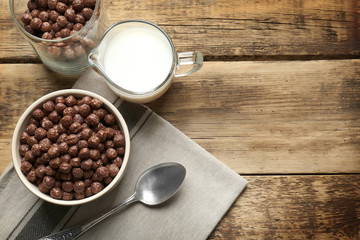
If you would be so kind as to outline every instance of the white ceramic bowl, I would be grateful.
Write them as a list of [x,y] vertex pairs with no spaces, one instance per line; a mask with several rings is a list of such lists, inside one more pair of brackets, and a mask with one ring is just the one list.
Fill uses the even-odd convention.
[[[128,129],[125,121],[119,112],[109,101],[97,94],[88,91],[75,89],[67,89],[50,93],[42,97],[29,106],[20,118],[15,128],[12,140],[12,153],[13,163],[18,176],[24,185],[34,194],[45,201],[61,205],[77,205],[90,202],[101,197],[113,189],[121,180],[125,173],[129,157],[130,149],[130,138]],[[90,197],[79,200],[58,200],[53,198],[49,195],[40,192],[37,186],[27,180],[26,176],[22,172],[20,168],[21,166],[21,157],[19,152],[20,138],[21,133],[25,131],[33,111],[38,107],[42,106],[43,103],[49,100],[54,100],[58,96],[67,96],[72,95],[76,97],[82,97],[87,95],[91,97],[95,97],[101,100],[105,108],[116,117],[119,126],[125,138],[125,151],[122,165],[118,173],[111,183],[98,193]]]

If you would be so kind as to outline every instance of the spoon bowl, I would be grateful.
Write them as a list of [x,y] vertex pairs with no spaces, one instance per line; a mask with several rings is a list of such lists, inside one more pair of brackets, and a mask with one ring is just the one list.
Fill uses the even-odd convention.
[[[174,195],[179,189],[181,185],[184,180],[186,173],[185,167],[180,164],[171,162],[173,163],[163,163],[160,168],[159,165],[153,167],[145,171],[140,177],[137,182],[136,187],[135,195],[138,200],[147,205],[157,205],[162,203],[166,201]],[[171,179],[171,181],[168,180]]]

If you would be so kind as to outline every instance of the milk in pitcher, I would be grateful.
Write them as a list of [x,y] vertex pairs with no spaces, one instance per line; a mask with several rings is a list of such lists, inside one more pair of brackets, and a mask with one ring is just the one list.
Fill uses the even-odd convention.
[[116,84],[122,88],[135,93],[144,93],[152,91],[162,84],[168,77],[172,68],[173,60],[173,54],[172,47],[169,41],[163,33],[154,28],[138,25],[117,33],[107,45],[104,54],[104,69],[109,78]]

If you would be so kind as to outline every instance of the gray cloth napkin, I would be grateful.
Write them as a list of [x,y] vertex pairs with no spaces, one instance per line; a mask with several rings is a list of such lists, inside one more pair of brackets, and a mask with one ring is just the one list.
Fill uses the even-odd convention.
[[94,216],[118,204],[133,193],[135,184],[140,174],[151,166],[164,162],[173,161],[183,164],[187,170],[187,174],[183,186],[175,196],[163,205],[155,207],[148,207],[140,203],[129,206],[123,211],[105,220],[81,236],[80,239],[136,239],[206,239],[247,184],[246,180],[230,169],[170,124],[143,105],[123,101],[111,92],[104,82],[104,79],[95,72],[90,69],[75,83],[74,88],[84,89],[95,92],[106,98],[116,106],[122,114],[128,125],[131,138],[131,150],[128,168],[124,177],[118,186],[108,194],[94,202],[80,206],[67,207],[54,205],[41,200],[28,191],[19,180],[11,164],[0,178],[0,239],[35,239],[77,224]]

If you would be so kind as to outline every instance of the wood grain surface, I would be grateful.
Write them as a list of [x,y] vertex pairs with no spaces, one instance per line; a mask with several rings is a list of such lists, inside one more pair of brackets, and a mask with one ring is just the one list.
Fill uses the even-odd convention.
[[317,175],[318,176],[311,175],[309,176],[244,176],[250,182],[245,190],[225,216],[216,229],[211,235],[210,239],[216,240],[225,239],[244,239],[253,240],[264,239],[268,240],[279,239],[290,239],[294,240],[313,239],[319,239],[323,240],[336,239],[346,240],[351,239],[360,239],[360,175],[335,175],[331,176]]
[[[206,62],[201,71],[187,78],[177,78],[167,93],[161,98],[148,106],[163,117],[231,168],[241,174],[332,173],[360,173],[360,138],[358,133],[360,129],[359,110],[360,90],[360,60],[333,60],[327,61],[237,62]],[[0,154],[10,161],[10,148],[11,136],[17,120],[21,114],[34,100],[51,91],[71,87],[73,80],[62,80],[57,78],[39,64],[1,64],[0,79],[2,84],[0,98],[2,116],[0,122]],[[0,171],[4,170],[7,162],[2,161]]]
[[[133,0],[127,1],[105,0],[109,24],[126,19],[142,19],[154,22],[164,28],[172,38],[178,51],[199,50],[203,52],[206,60],[279,59],[309,59],[350,58],[359,56],[359,3],[355,0],[321,0],[317,1],[307,0],[290,1],[286,0],[272,1],[261,1],[243,0],[231,1],[227,0],[173,1],[164,0],[144,1]],[[33,50],[16,27],[11,17],[7,0],[0,0],[0,20],[2,33],[0,37],[0,62],[6,63],[17,62],[40,62]]]
[[[126,19],[143,19],[157,23],[169,33],[178,51],[200,50],[204,55],[205,61],[202,71],[185,78],[176,78],[168,92],[162,97],[148,106],[232,169],[245,177],[249,182],[247,187],[211,234],[208,239],[360,239],[360,71],[359,0],[264,0],[260,1],[242,0],[155,0],[149,1],[131,0],[125,1],[105,0],[109,24]],[[43,67],[33,50],[15,26],[10,14],[7,0],[0,1],[0,175],[11,161],[11,137],[17,121],[22,113],[32,102],[45,94],[58,89],[71,88],[76,79],[59,77]]]

